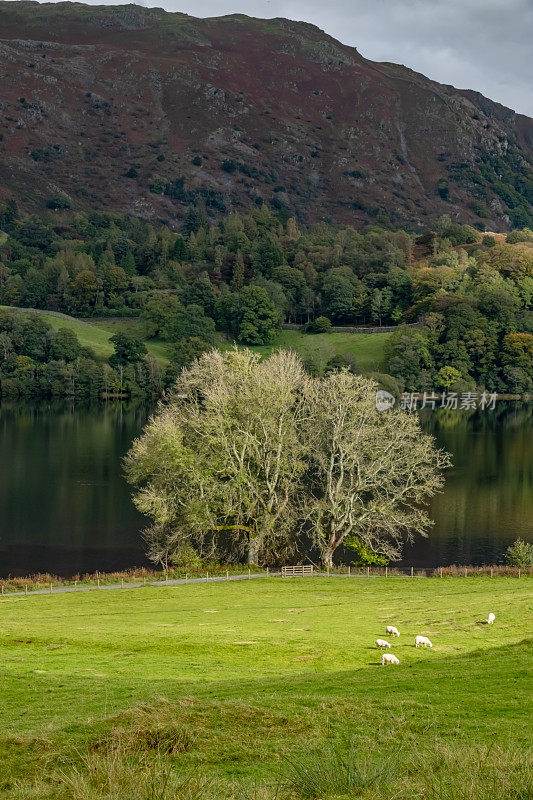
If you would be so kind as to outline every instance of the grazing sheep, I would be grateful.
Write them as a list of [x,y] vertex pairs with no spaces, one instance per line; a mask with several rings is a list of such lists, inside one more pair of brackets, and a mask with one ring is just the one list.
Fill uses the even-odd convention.
[[419,646],[428,647],[432,648],[432,644],[430,640],[426,637],[421,635],[415,637],[415,647],[418,648]]
[[384,665],[388,663],[393,664],[398,664],[400,663],[398,658],[392,654],[383,653],[381,661],[382,661],[382,665]]
[[391,648],[391,645],[385,640],[381,639],[377,639],[376,642],[376,647],[379,648]]
[[399,637],[401,635],[400,634],[397,628],[389,624],[386,628],[386,633],[395,636]]
[[491,612],[492,613],[489,613],[487,621],[487,624],[493,624],[495,619],[495,614]]

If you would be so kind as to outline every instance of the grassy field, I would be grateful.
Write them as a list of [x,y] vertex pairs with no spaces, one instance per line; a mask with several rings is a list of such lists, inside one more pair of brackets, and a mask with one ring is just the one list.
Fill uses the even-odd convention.
[[[136,321],[122,319],[91,322],[66,316],[64,317],[56,316],[45,311],[30,312],[0,305],[0,309],[10,309],[22,314],[38,313],[53,329],[58,330],[65,328],[71,329],[76,335],[82,346],[91,348],[98,360],[107,360],[114,350],[113,344],[109,341],[111,336],[115,333],[122,330],[135,330]],[[146,344],[148,351],[163,365],[168,363],[167,345],[163,342],[148,340]]]
[[267,355],[280,348],[293,350],[299,353],[303,359],[311,359],[320,367],[324,367],[327,361],[335,355],[351,355],[355,357],[360,368],[366,372],[384,370],[384,345],[391,334],[385,333],[359,334],[349,333],[333,333],[312,335],[297,331],[284,330],[279,332],[272,344],[267,346],[250,347],[251,350]]
[[[337,333],[310,335],[297,331],[284,331],[279,332],[274,342],[267,346],[251,347],[252,350],[268,356],[274,351],[281,348],[295,350],[304,359],[312,359],[321,369],[334,355],[350,355],[355,357],[363,372],[381,371],[385,368],[384,361],[384,346],[390,334],[386,333],[363,334]],[[58,317],[43,310],[38,312],[54,329],[69,328],[75,332],[82,346],[91,348],[98,359],[107,360],[113,351],[113,345],[109,342],[110,337],[119,331],[137,333],[139,324],[138,319],[124,318],[115,318],[97,319],[93,321],[77,319],[72,317]],[[169,346],[167,342],[156,339],[145,340],[148,351],[164,366],[169,362]],[[217,344],[222,350],[234,346],[220,333]],[[37,313],[16,309],[18,313]]]
[[[409,798],[526,799],[533,787],[514,791],[526,773],[525,756],[530,736],[531,596],[531,579],[324,578],[253,581],[0,599],[0,698],[0,796],[28,800],[59,798],[122,800],[175,800],[243,798]],[[383,668],[374,643],[390,622],[398,626],[402,635],[391,643],[401,665]],[[421,756],[435,760],[428,785],[410,778]],[[436,792],[433,776],[441,770],[455,792]],[[420,632],[432,638],[433,650],[415,650],[413,637]],[[456,791],[466,771],[470,774],[470,791]],[[493,627],[482,623],[490,610],[497,615]]]

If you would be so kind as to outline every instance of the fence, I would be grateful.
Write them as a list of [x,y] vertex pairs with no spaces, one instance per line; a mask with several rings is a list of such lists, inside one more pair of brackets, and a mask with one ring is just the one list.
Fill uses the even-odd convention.
[[40,595],[111,589],[175,586],[192,583],[206,583],[276,577],[293,577],[372,578],[382,577],[387,578],[455,578],[498,577],[519,578],[533,575],[533,568],[520,568],[504,566],[453,566],[432,568],[406,567],[395,568],[383,567],[356,567],[328,568],[324,571],[314,569],[312,565],[283,566],[279,570],[254,571],[248,570],[231,574],[228,570],[220,570],[217,575],[212,572],[198,573],[169,578],[168,572],[150,573],[142,570],[108,575],[99,573],[78,579],[64,580],[47,575],[0,580],[0,596]]
[[[398,329],[399,326],[395,325],[396,326],[332,326],[329,328],[329,332],[338,333],[355,333],[362,334],[385,333],[393,332]],[[306,328],[306,324],[286,323],[281,326],[283,330],[291,330],[304,331]],[[421,327],[421,323],[407,323],[406,327],[418,328]]]
[[283,566],[281,569],[281,573],[282,577],[297,576],[303,577],[306,576],[313,576],[313,565],[297,565],[295,566]]

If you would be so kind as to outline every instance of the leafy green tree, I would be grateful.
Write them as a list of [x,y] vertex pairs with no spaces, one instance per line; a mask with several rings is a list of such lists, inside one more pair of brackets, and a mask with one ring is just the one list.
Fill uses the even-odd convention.
[[526,542],[519,538],[509,547],[508,547],[505,554],[506,562],[509,566],[524,568],[528,568],[533,566],[533,544]]
[[392,294],[392,290],[386,287],[382,289],[375,289],[372,294],[371,305],[371,317],[374,322],[378,322],[381,328],[383,317],[387,317],[391,314]]
[[55,333],[51,339],[50,344],[50,354],[53,359],[71,362],[80,356],[82,349],[77,337],[73,331],[67,328],[62,328]]
[[414,532],[425,533],[431,523],[424,509],[425,501],[443,486],[442,470],[450,463],[446,454],[435,449],[432,437],[421,432],[417,417],[398,410],[377,412],[375,400],[376,384],[344,370],[311,380],[294,354],[281,351],[264,360],[246,350],[221,353],[213,349],[180,373],[173,396],[161,406],[129,453],[126,462],[127,477],[136,488],[135,504],[154,521],[147,536],[150,558],[165,565],[185,545],[193,545],[197,552],[237,557],[244,552],[253,564],[267,557],[279,559],[294,548],[299,530],[312,531],[325,564],[331,564],[335,550],[347,541],[367,557],[397,558],[403,541],[412,538]]
[[533,377],[533,335],[526,333],[513,333],[505,336],[503,341],[502,352],[502,365],[521,368],[529,377]]
[[327,317],[340,324],[352,323],[361,309],[365,291],[363,286],[355,274],[347,267],[340,267],[329,270],[325,275],[322,282],[323,308]]
[[109,359],[109,364],[113,367],[123,366],[143,360],[147,353],[147,348],[143,341],[128,333],[120,332],[109,338],[114,345],[114,352]]
[[252,265],[255,271],[267,277],[271,277],[273,270],[285,263],[285,258],[282,250],[279,244],[271,237],[263,237],[258,242],[252,256]]
[[306,331],[308,333],[315,334],[328,333],[331,331],[332,325],[330,319],[324,316],[319,316],[314,320],[306,325]]
[[411,540],[414,532],[425,534],[432,524],[424,508],[428,498],[441,490],[444,482],[443,471],[450,463],[446,453],[435,449],[432,437],[422,432],[417,417],[397,409],[381,412],[376,409],[375,395],[376,383],[344,371],[329,373],[328,378],[312,383],[304,438],[308,445],[310,477],[313,491],[307,506],[308,521],[325,564],[332,565],[334,552],[348,539],[356,540],[367,550],[388,560],[398,558],[404,538]]
[[165,372],[165,385],[171,385],[175,381],[182,369],[189,366],[193,361],[212,349],[212,344],[205,341],[198,337],[194,336],[193,337],[183,338],[171,346],[170,351],[170,363]]
[[461,381],[463,376],[455,367],[447,365],[439,370],[436,377],[436,387],[444,389],[449,389]]
[[405,326],[400,326],[390,337],[386,345],[385,350],[389,374],[402,379],[405,383],[405,388],[409,391],[418,391],[431,388],[432,378],[435,366],[427,334],[422,330],[414,330]]
[[128,478],[138,489],[134,499],[138,508],[154,521],[147,536],[150,558],[164,564],[186,544],[193,544],[201,553],[217,547],[218,532],[225,532],[226,556],[246,553],[249,561],[255,563],[271,551],[278,555],[293,545],[295,498],[305,466],[305,446],[298,434],[303,405],[302,390],[307,379],[298,360],[293,354],[276,354],[264,361],[248,352],[234,350],[223,354],[215,351],[205,354],[180,375],[172,398],[161,407],[127,457],[126,470]]
[[240,342],[253,345],[269,344],[274,338],[279,327],[279,313],[264,288],[254,285],[250,285],[243,288],[237,296],[236,313],[237,337]]
[[212,315],[215,303],[215,292],[207,274],[205,273],[190,284],[183,292],[180,299],[185,306],[192,305],[201,306],[207,317]]

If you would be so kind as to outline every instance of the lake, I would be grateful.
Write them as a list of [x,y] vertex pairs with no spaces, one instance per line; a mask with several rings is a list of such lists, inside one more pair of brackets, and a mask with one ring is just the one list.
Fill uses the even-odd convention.
[[[150,413],[145,407],[116,402],[91,408],[48,403],[35,406],[7,402],[0,406],[0,576],[48,572],[65,576],[85,572],[118,570],[148,564],[144,556],[141,532],[146,522],[131,503],[130,490],[123,477],[121,462],[134,437],[139,434]],[[436,524],[427,538],[405,548],[403,564],[418,566],[501,563],[503,551],[517,536],[533,542],[533,404],[499,403],[494,411],[459,412],[449,411],[422,412],[424,428],[434,434],[439,445],[452,453],[454,465],[447,475],[445,492],[433,500],[430,513]]]

